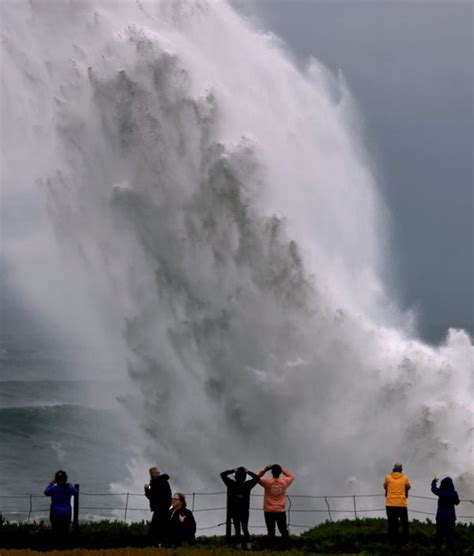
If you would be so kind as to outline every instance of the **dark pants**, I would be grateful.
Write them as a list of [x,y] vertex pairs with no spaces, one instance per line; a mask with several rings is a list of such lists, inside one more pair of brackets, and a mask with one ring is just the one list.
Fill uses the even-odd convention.
[[455,525],[455,520],[436,520],[436,536],[435,543],[437,549],[440,549],[444,541],[448,549],[452,549],[454,547]]
[[[406,507],[386,506],[386,510],[388,522],[388,535],[390,543],[396,545],[403,545],[407,543],[408,539],[408,513]],[[401,527],[401,533],[399,527]]]
[[269,538],[275,538],[275,525],[277,525],[280,533],[282,537],[287,538],[289,537],[287,526],[286,512],[264,512],[265,521]]
[[230,516],[234,525],[236,537],[239,539],[241,535],[241,528],[243,533],[243,538],[246,542],[250,541],[250,536],[248,528],[249,516],[249,508],[240,508],[236,507],[230,509]]
[[154,544],[162,544],[166,542],[169,526],[169,517],[167,511],[160,510],[158,511],[154,511],[153,514],[150,529],[150,535]]
[[71,515],[58,515],[60,516],[50,514],[50,518],[53,534],[59,539],[64,540],[68,536],[71,520]]

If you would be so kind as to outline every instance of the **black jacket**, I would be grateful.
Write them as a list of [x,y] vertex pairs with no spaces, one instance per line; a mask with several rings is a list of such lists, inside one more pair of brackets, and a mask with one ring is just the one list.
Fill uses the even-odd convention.
[[454,506],[460,504],[458,493],[456,492],[451,478],[447,477],[441,481],[440,488],[437,487],[437,480],[432,480],[431,489],[434,494],[438,496],[438,507],[436,517],[436,521],[456,521],[456,515]]
[[[186,508],[181,508],[175,511],[172,507],[169,511],[169,543],[173,545],[179,545],[185,542],[191,542],[194,540],[196,531],[196,523],[192,512]],[[180,516],[184,516],[184,521],[181,523]]]
[[220,475],[223,481],[226,485],[228,489],[228,503],[231,508],[240,509],[248,509],[250,505],[250,493],[252,488],[258,483],[259,477],[254,473],[247,470],[247,474],[251,476],[251,479],[246,481],[240,482],[230,478],[229,475],[233,474],[234,470],[228,470],[221,473]]
[[150,481],[150,487],[145,490],[145,495],[149,500],[151,512],[168,512],[171,505],[171,489],[169,483],[169,476],[166,474],[161,474],[157,479]]

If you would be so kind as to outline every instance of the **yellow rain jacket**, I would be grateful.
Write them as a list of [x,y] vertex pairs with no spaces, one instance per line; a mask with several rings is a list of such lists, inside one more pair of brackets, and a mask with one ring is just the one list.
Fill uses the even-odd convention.
[[385,504],[386,506],[407,507],[407,497],[408,491],[411,487],[408,476],[400,472],[393,472],[385,477],[384,484],[384,488],[386,492],[386,499]]

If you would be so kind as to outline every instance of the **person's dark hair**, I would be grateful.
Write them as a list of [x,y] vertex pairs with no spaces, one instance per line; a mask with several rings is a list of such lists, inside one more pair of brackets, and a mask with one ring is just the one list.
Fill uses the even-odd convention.
[[272,464],[271,471],[272,475],[277,478],[281,475],[282,471],[282,467],[278,464],[274,464],[273,466]]
[[183,508],[186,508],[186,499],[184,494],[179,492],[176,492],[174,495],[174,497],[180,498],[179,499],[181,503]]
[[235,472],[235,480],[239,482],[241,482],[245,481],[247,474],[246,469],[242,466],[241,466],[237,468]]
[[450,477],[447,477],[443,478],[440,484],[440,488],[448,490],[453,491],[455,490],[453,482],[451,478]]
[[58,485],[61,484],[66,484],[68,479],[67,473],[63,470],[58,470],[55,474],[54,480]]

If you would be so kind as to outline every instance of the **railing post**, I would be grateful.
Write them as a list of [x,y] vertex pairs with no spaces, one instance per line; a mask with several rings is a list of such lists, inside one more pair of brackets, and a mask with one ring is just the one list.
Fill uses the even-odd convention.
[[29,497],[29,510],[27,520],[28,524],[30,521],[30,519],[32,511],[32,494],[30,494]]
[[127,514],[129,499],[129,492],[127,492],[126,499],[125,509],[124,516],[124,522],[126,522],[127,518]]
[[357,496],[353,495],[353,503],[354,509],[355,519],[357,519],[357,514],[356,501],[356,497]]
[[324,496],[324,499],[326,503],[328,509],[329,519],[332,523],[332,518],[331,511],[329,503],[326,496],[325,498]]
[[292,504],[291,497],[289,496],[287,496],[289,504],[288,509],[288,521],[287,528],[289,534],[289,529],[291,522],[291,508]]
[[192,495],[192,510],[194,513],[195,507],[195,497],[196,493],[193,492]]
[[77,490],[77,495],[76,493],[73,497],[73,531],[77,531],[79,524],[79,499],[80,485],[78,484],[74,484],[75,489]]

